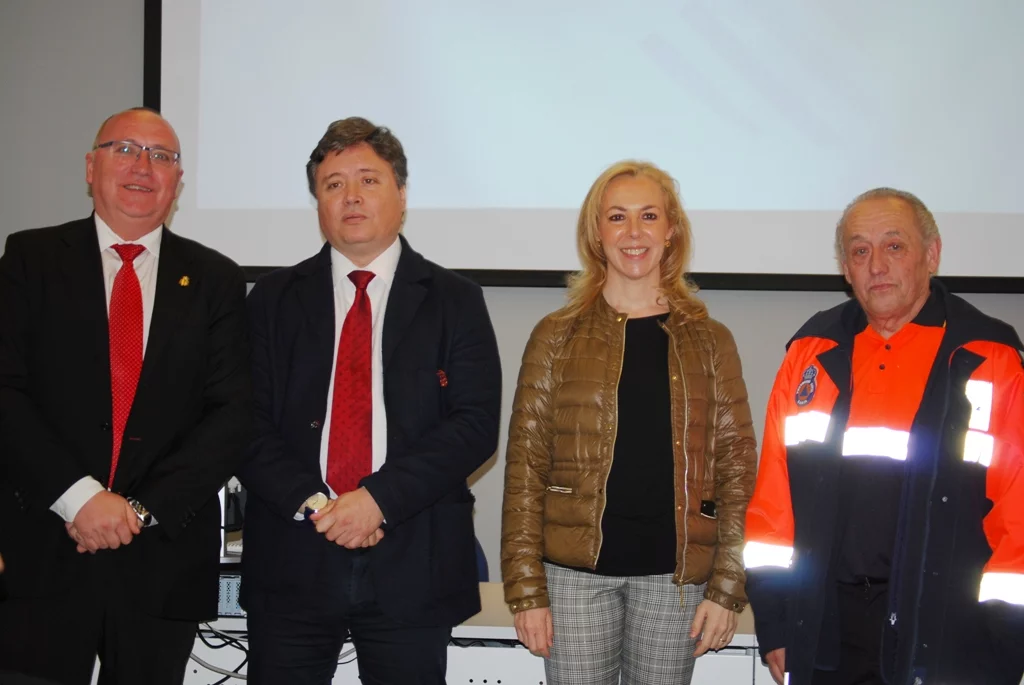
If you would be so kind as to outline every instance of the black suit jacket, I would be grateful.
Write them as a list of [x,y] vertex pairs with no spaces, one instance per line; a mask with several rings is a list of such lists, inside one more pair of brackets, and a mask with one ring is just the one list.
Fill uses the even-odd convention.
[[140,500],[160,523],[144,530],[126,548],[78,555],[61,519],[48,509],[70,486],[87,474],[107,484],[112,447],[108,320],[100,251],[92,217],[53,227],[11,234],[0,264],[0,550],[8,568],[3,577],[11,597],[31,597],[80,588],[84,578],[100,564],[104,574],[113,574],[141,609],[156,616],[198,620],[216,617],[220,524],[218,490],[235,469],[252,434],[252,405],[247,332],[244,307],[245,283],[241,268],[220,254],[164,229],[161,244],[154,306],[141,375],[126,429],[113,490]]
[[[388,437],[386,464],[362,481],[383,512],[386,522],[384,539],[368,552],[378,606],[388,615],[403,620],[454,626],[480,610],[472,515],[473,500],[465,479],[495,452],[498,440],[501,374],[497,345],[480,287],[424,259],[402,239],[402,251],[384,315],[382,351]],[[335,323],[330,248],[326,243],[319,254],[295,266],[271,273],[258,281],[248,299],[251,330],[257,437],[238,476],[249,491],[244,532],[242,601],[246,606],[283,597],[290,607],[301,597],[313,600],[341,584],[337,574],[344,556],[354,554],[317,534],[311,523],[292,518],[306,498],[317,492],[328,492],[320,471],[320,449],[334,349]]]

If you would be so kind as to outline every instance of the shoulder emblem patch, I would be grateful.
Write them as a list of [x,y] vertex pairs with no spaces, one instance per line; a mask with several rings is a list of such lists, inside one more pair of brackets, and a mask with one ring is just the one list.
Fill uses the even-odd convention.
[[818,374],[818,370],[816,366],[812,364],[803,372],[802,379],[796,390],[795,397],[797,406],[804,406],[808,404],[813,400],[816,390],[816,383],[815,379]]

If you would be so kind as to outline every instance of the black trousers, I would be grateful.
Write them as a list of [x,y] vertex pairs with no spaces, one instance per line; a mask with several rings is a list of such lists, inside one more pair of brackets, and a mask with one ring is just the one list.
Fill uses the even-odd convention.
[[0,685],[23,683],[41,683],[67,685],[86,685],[90,683],[97,655],[101,663],[99,685],[181,685],[198,626],[195,622],[170,620],[146,615],[134,608],[132,598],[125,596],[115,576],[99,558],[92,577],[59,594],[37,598],[24,598],[0,600]]
[[838,584],[838,604],[841,642],[839,668],[835,671],[815,670],[812,685],[883,685],[880,660],[884,624],[887,614],[888,584],[860,585]]
[[340,573],[338,586],[319,594],[301,597],[258,594],[250,599],[247,613],[250,659],[247,672],[249,685],[278,685],[282,683],[301,683],[305,685],[328,685],[332,681],[345,640],[350,637],[357,651],[359,676],[362,685],[444,685],[447,662],[447,648],[451,635],[451,626],[405,624],[383,614],[377,606],[369,576],[366,557],[358,551],[351,555],[351,563],[346,572]]

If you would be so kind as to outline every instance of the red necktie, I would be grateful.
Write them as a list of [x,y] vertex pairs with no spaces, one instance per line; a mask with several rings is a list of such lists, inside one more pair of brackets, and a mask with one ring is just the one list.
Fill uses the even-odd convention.
[[333,391],[328,449],[327,484],[339,495],[357,489],[360,480],[372,472],[372,411],[371,374],[372,326],[371,305],[366,289],[375,274],[367,271],[353,271],[347,276],[356,286],[355,299],[344,321],[338,349]]
[[114,279],[109,310],[109,335],[113,430],[113,447],[108,487],[112,487],[122,444],[123,435],[135,394],[143,362],[143,309],[141,287],[133,266],[134,259],[145,250],[144,246],[133,244],[119,244],[112,247],[122,259],[122,264]]

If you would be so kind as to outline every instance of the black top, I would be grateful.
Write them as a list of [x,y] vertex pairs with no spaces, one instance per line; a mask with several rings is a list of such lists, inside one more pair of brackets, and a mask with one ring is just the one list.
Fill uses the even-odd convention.
[[[892,566],[892,557],[895,547],[905,480],[905,472],[908,462],[888,459],[842,459],[841,466],[839,519],[840,544],[837,580],[842,583],[862,584],[888,581]],[[941,301],[933,294],[912,322],[916,325],[942,327],[945,321],[945,312]],[[867,319],[863,318],[861,332],[867,325]]]
[[595,572],[604,575],[630,576],[674,573],[676,563],[676,530],[675,519],[674,462],[672,446],[671,403],[668,365],[669,337],[660,324],[668,318],[668,314],[627,320],[624,354],[617,399],[618,417],[614,454],[606,489],[607,504],[601,522],[603,539]]

